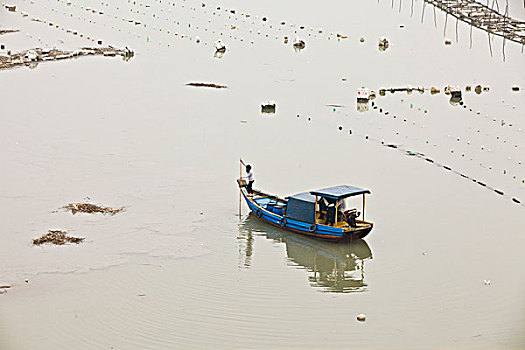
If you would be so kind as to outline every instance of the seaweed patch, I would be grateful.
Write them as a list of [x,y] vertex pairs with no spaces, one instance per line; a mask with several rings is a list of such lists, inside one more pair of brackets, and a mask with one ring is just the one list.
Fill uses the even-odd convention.
[[49,230],[47,234],[45,234],[40,237],[33,240],[33,244],[39,246],[43,244],[47,244],[64,245],[70,243],[80,244],[86,238],[80,237],[72,237],[67,235],[67,232],[58,230]]
[[99,206],[94,204],[88,203],[69,203],[68,205],[63,207],[67,211],[71,211],[74,216],[77,212],[93,214],[100,213],[104,215],[108,214],[112,216],[125,210],[125,207],[123,207],[116,209],[108,207]]

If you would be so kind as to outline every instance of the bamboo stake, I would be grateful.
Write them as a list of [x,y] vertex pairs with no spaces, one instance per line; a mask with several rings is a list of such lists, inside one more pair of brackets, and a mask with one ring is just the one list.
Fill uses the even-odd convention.
[[472,27],[473,27],[471,23],[470,28],[470,37],[469,35],[470,39],[470,50],[472,47]]
[[411,0],[411,15],[410,15],[412,18],[413,14],[414,0]]
[[448,18],[448,12],[445,12],[445,17],[444,30],[443,35],[445,38],[446,34],[446,30]]
[[[504,35],[503,40],[502,50],[503,56],[503,61],[505,62],[506,59],[505,54],[505,46],[506,38]],[[508,13],[508,0],[506,0],[506,7],[504,21],[504,25],[506,24]]]
[[498,5],[497,6],[497,10],[498,12],[500,11],[499,6],[499,4],[497,0],[493,0],[492,7],[493,8],[494,8],[494,4]]
[[433,6],[433,16],[435,27],[436,28],[437,28],[437,24],[436,13],[436,8],[437,7]]
[[456,42],[458,42],[458,28],[459,18],[456,17]]
[[491,42],[490,33],[488,33],[488,40],[489,46],[491,57],[493,57],[492,49],[491,44]]

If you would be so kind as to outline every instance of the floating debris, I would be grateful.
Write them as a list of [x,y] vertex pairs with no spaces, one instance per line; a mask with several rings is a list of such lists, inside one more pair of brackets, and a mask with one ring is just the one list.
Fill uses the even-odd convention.
[[422,94],[424,93],[425,89],[423,86],[415,88],[410,86],[402,88],[389,88],[387,89],[383,88],[379,90],[379,95],[381,96],[385,96],[386,92],[387,91],[388,91],[393,94],[393,93],[400,92],[407,92],[407,94],[411,94],[413,91],[417,91]]
[[65,51],[56,49],[48,50],[37,48],[30,50],[28,50],[6,56],[0,56],[0,69],[8,69],[23,65],[28,65],[32,63],[39,62],[55,61],[58,60],[69,59],[82,56],[93,55],[114,56],[118,55],[122,56],[124,60],[128,60],[134,56],[134,52],[126,47],[125,49],[117,49],[110,46],[103,48],[93,48],[85,47],[79,50],[73,51]]
[[512,86],[512,91],[517,92],[520,90],[520,87],[516,85],[514,86]]
[[358,89],[357,90],[357,101],[360,102],[368,102],[370,98],[370,91],[368,88],[362,87]]
[[477,94],[481,94],[482,90],[482,89],[481,85],[477,85],[474,89],[475,93]]
[[116,209],[100,206],[94,204],[88,203],[69,203],[68,205],[63,207],[67,211],[71,211],[74,216],[77,212],[94,214],[95,213],[109,214],[112,216],[116,214],[125,210],[125,207],[123,207]]
[[224,43],[223,43],[221,39],[219,39],[214,43],[214,47],[216,51],[216,52],[220,53],[224,53],[226,51],[226,47]]
[[4,35],[5,34],[19,32],[19,30],[15,29],[0,29],[0,35]]
[[452,41],[448,39],[447,38],[444,42],[445,45],[448,46],[452,45]]
[[431,89],[431,93],[432,95],[437,94],[438,94],[440,93],[440,89],[433,87]]
[[357,320],[361,322],[367,321],[366,320],[366,315],[362,314],[358,314],[360,315],[357,315]]
[[39,238],[33,240],[33,245],[40,245],[49,243],[50,244],[60,245],[64,245],[68,243],[73,243],[78,244],[86,238],[78,237],[71,237],[67,235],[67,232],[58,230],[49,230],[48,233],[43,235]]
[[293,43],[293,46],[296,52],[297,52],[305,48],[305,42],[298,37],[296,37]]
[[264,114],[275,114],[276,110],[276,104],[274,101],[270,101],[264,104],[261,104],[261,112]]
[[12,285],[11,284],[5,283],[0,283],[0,294],[4,294],[8,292],[6,291],[12,287]]
[[357,106],[357,111],[360,112],[367,112],[369,111],[369,107],[368,100],[363,100],[359,101],[358,99]]
[[379,41],[378,45],[379,51],[383,51],[382,52],[386,51],[389,47],[389,41],[385,38],[380,38]]
[[219,89],[227,88],[228,87],[224,85],[220,85],[212,83],[187,83],[186,86],[201,87],[207,87]]
[[462,94],[460,89],[459,86],[454,86],[456,87],[447,87],[449,91],[451,96],[449,101],[451,105],[455,105],[453,106],[460,104],[462,100]]

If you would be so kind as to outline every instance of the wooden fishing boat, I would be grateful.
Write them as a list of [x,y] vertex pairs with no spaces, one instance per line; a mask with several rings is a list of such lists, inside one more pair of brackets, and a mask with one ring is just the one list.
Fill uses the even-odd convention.
[[[347,185],[341,185],[308,192],[304,192],[283,198],[254,189],[252,196],[247,193],[245,180],[239,179],[237,181],[241,193],[249,207],[259,219],[287,230],[330,241],[354,240],[363,238],[373,229],[373,223],[364,220],[365,194],[371,194],[369,190]],[[355,219],[361,215],[356,209],[344,210],[342,204],[346,198],[362,195],[362,220]]]

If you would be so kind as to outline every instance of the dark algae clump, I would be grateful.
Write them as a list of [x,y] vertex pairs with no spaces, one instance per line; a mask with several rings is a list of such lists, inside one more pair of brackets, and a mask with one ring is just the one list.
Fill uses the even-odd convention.
[[46,243],[58,245],[64,245],[70,243],[74,243],[78,244],[82,242],[86,238],[78,237],[71,237],[67,235],[67,232],[58,230],[49,230],[47,234],[42,235],[42,236],[33,240],[33,244],[39,246]]
[[94,214],[97,213],[101,213],[104,215],[108,214],[112,216],[116,214],[125,210],[125,207],[120,207],[122,208],[115,209],[108,207],[99,206],[95,204],[87,203],[69,203],[68,205],[63,207],[67,211],[71,211],[74,216],[77,212]]

